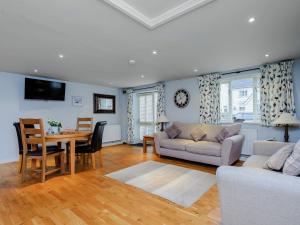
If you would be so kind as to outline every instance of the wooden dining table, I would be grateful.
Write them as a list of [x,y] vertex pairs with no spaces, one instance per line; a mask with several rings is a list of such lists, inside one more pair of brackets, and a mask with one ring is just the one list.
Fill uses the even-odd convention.
[[70,175],[74,175],[75,173],[75,158],[76,160],[75,153],[75,144],[76,140],[90,140],[92,133],[93,132],[87,131],[64,131],[57,134],[47,134],[45,137],[45,141],[49,143],[57,143],[60,148],[62,142],[67,143],[71,144],[70,145],[69,164],[70,162],[69,168],[70,166]]

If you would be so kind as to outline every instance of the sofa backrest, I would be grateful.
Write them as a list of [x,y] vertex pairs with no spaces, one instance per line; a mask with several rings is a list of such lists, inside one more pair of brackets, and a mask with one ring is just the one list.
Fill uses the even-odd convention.
[[187,123],[180,122],[176,121],[177,122],[172,123],[181,130],[181,132],[179,136],[177,138],[183,139],[187,139],[192,140],[191,134],[193,130],[194,129],[199,127],[200,128],[201,128],[201,124]]
[[241,128],[241,124],[220,125],[205,124],[189,123],[185,123],[176,121],[176,122],[172,123],[181,130],[181,134],[176,138],[185,139],[193,140],[192,139],[191,134],[194,129],[199,128],[207,135],[204,139],[205,141],[218,142],[216,138],[215,138],[223,128],[226,128],[231,134],[235,135],[239,133]]

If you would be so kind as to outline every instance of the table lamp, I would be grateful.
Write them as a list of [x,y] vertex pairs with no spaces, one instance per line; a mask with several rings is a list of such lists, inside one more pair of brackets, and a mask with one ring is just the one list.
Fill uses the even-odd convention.
[[166,116],[167,115],[162,114],[164,115],[162,115],[157,119],[157,123],[160,123],[161,125],[161,130],[159,131],[164,131],[164,124],[170,121],[168,119]]
[[282,113],[279,118],[274,121],[273,124],[277,125],[275,126],[280,126],[285,127],[285,133],[284,138],[285,142],[288,142],[289,140],[288,128],[290,127],[299,125],[299,120],[291,114],[289,113]]

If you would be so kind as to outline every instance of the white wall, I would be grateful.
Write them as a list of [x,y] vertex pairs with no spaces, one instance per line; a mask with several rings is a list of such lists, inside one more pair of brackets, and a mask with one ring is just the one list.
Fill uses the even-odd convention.
[[[120,124],[120,98],[121,90],[117,88],[111,88],[85,84],[70,82],[66,82],[66,97],[64,102],[52,101],[24,100],[24,75],[5,73],[0,73],[0,141],[1,145],[0,152],[0,163],[18,160],[18,150],[16,134],[12,124],[21,117],[26,117],[43,118],[45,123],[49,119],[61,120],[64,128],[75,128],[77,117],[93,117],[95,121],[105,120],[110,124]],[[116,114],[93,114],[93,93],[110,94],[116,96]],[[72,96],[83,96],[84,104],[82,107],[76,107],[72,106]]]

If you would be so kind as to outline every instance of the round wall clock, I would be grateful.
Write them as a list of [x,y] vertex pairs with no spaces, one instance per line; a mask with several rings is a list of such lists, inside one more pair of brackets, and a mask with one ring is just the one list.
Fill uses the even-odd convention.
[[190,98],[188,91],[187,91],[184,89],[181,89],[177,90],[174,96],[174,102],[177,107],[182,108],[186,107],[188,105]]

